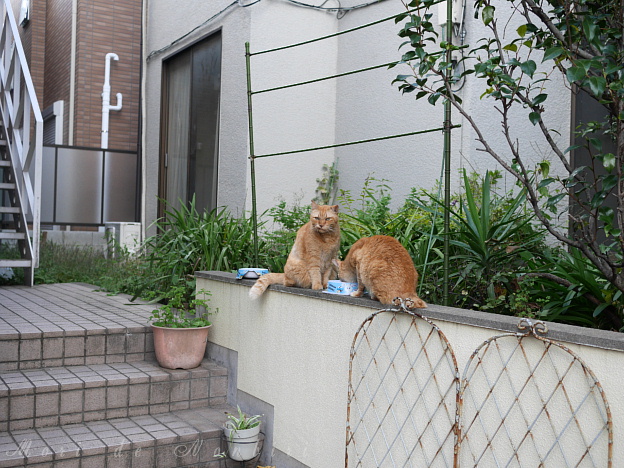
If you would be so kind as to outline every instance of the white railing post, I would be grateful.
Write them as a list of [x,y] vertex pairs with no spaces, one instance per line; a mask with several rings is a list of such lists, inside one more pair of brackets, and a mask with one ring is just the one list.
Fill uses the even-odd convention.
[[12,170],[15,177],[15,192],[16,204],[20,209],[21,226],[18,228],[25,233],[23,257],[31,260],[27,273],[26,282],[32,285],[34,268],[38,267],[39,259],[42,148],[43,138],[43,120],[18,30],[10,0],[4,0],[4,15],[0,37],[0,113],[0,125],[4,129],[6,150],[11,162]]

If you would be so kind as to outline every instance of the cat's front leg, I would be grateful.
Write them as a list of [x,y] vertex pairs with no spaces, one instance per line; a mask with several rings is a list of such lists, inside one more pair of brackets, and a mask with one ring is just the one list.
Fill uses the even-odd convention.
[[309,270],[309,274],[310,278],[313,291],[314,290],[322,290],[323,288],[323,279],[321,273],[320,268],[316,269],[317,268]]
[[326,269],[323,275],[322,281],[322,285],[323,289],[327,289],[329,279],[331,278],[334,272],[334,266],[330,264],[330,267]]

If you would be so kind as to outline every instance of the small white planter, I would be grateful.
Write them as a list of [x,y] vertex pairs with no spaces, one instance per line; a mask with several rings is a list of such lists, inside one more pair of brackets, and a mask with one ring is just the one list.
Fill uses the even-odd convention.
[[251,460],[258,455],[258,446],[260,429],[260,425],[249,429],[241,430],[235,430],[228,427],[224,427],[224,431],[228,446],[228,454],[231,459],[238,461],[246,461]]

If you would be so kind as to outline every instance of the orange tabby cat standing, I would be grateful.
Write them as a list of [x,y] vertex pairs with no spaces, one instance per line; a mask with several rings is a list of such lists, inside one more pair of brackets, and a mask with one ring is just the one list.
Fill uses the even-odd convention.
[[418,276],[411,257],[405,248],[394,237],[379,235],[360,239],[353,245],[344,261],[335,260],[335,264],[339,270],[339,277],[344,282],[358,282],[358,290],[352,293],[351,296],[358,297],[362,296],[365,288],[369,291],[371,298],[378,300],[383,304],[392,304],[395,297],[413,300],[415,308],[422,308],[427,307],[426,303],[419,298],[416,292]]
[[260,297],[270,284],[282,284],[286,286],[294,286],[319,290],[326,288],[333,270],[332,260],[336,259],[340,244],[340,232],[338,216],[338,205],[319,205],[313,201],[311,207],[310,221],[302,226],[297,233],[295,242],[288,257],[283,273],[271,273],[261,276],[250,290],[249,294],[252,299]]

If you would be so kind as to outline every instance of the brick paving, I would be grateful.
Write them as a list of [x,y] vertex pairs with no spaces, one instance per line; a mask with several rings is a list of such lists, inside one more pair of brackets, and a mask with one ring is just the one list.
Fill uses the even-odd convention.
[[110,296],[90,285],[72,283],[48,285],[0,287],[0,467],[22,466],[87,467],[124,466],[129,468],[188,466],[215,468],[225,465],[215,454],[223,449],[222,430],[226,411],[233,411],[226,404],[228,370],[206,359],[198,368],[187,370],[162,369],[154,360],[153,341],[148,319],[154,307],[146,303],[132,304],[126,296]]

